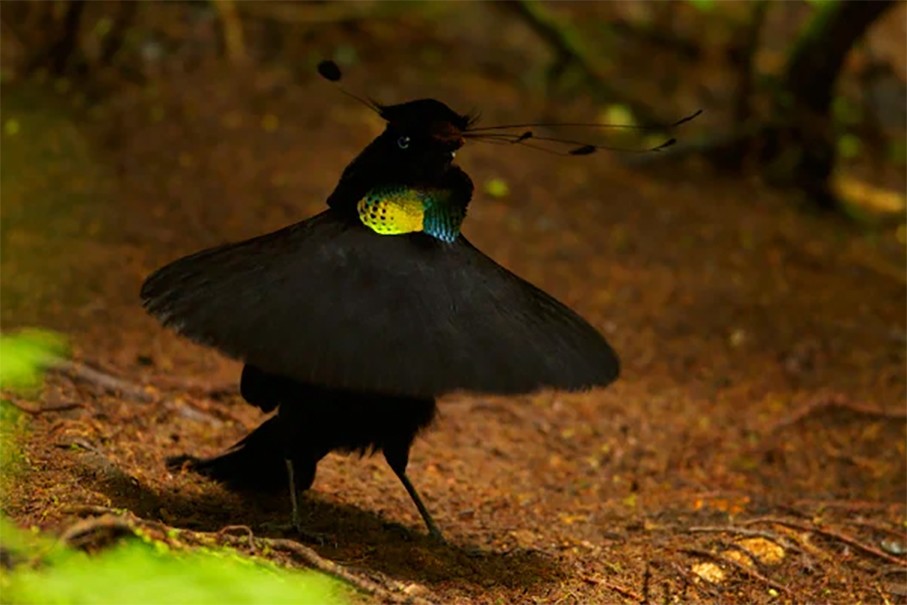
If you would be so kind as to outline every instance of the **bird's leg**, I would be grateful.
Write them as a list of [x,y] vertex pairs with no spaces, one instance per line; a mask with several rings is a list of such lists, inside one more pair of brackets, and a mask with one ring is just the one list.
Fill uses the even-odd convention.
[[441,542],[445,542],[443,536],[434,521],[431,515],[421,499],[417,491],[406,475],[405,470],[408,463],[408,453],[409,443],[402,447],[393,446],[384,448],[384,453],[386,460],[407,491],[412,500],[416,506],[426,525],[428,530],[429,536]]
[[285,532],[294,530],[301,537],[316,542],[324,542],[324,536],[304,530],[302,512],[300,506],[300,493],[309,488],[314,480],[317,464],[317,460],[301,457],[285,457],[284,462],[286,467],[290,500],[292,510],[291,523],[263,523],[262,527],[274,531]]

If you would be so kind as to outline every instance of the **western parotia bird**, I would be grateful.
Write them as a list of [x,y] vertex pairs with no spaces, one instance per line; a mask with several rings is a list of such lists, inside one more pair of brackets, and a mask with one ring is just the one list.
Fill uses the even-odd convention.
[[[567,154],[585,155],[597,147],[534,135],[522,125],[475,128],[472,120],[433,98],[386,106],[357,97],[387,122],[385,130],[346,167],[323,213],[270,234],[205,250],[175,261],[152,274],[140,289],[144,308],[178,333],[244,361],[240,386],[243,399],[264,411],[277,413],[226,452],[213,458],[180,457],[171,459],[171,466],[188,468],[237,489],[264,490],[289,485],[295,525],[299,527],[298,491],[311,487],[318,462],[331,451],[370,453],[381,451],[415,503],[432,536],[440,538],[440,532],[406,474],[410,447],[417,433],[434,419],[438,397],[453,390],[517,395],[545,388],[580,390],[607,385],[618,377],[619,365],[614,351],[597,331],[569,308],[499,265],[473,246],[459,231],[474,189],[469,176],[454,163],[455,152],[469,139],[503,143],[572,144]],[[319,65],[321,76],[337,82],[341,72],[332,62]]]

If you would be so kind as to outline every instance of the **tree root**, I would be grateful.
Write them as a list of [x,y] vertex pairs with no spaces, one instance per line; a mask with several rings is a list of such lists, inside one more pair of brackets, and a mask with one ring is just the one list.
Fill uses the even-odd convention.
[[794,425],[814,415],[831,410],[845,410],[856,414],[873,418],[903,420],[907,420],[907,410],[902,409],[894,410],[887,410],[862,403],[853,402],[841,396],[835,395],[818,397],[797,411],[773,425],[769,430],[770,434]]
[[[361,592],[374,597],[384,603],[420,605],[432,605],[431,601],[415,595],[407,594],[408,587],[403,584],[381,576],[378,580],[366,577],[348,568],[323,557],[312,549],[293,540],[256,537],[249,527],[239,525],[227,526],[216,532],[203,532],[174,528],[159,522],[142,519],[129,512],[119,512],[113,515],[114,510],[96,506],[87,506],[68,509],[77,513],[100,514],[99,516],[81,520],[64,531],[60,537],[61,542],[76,548],[88,548],[105,536],[142,533],[163,542],[174,548],[218,545],[247,550],[256,555],[268,549],[285,553],[306,566],[335,578]],[[242,535],[235,535],[238,530]]]
[[762,523],[773,524],[779,525],[807,532],[815,533],[825,537],[845,544],[855,549],[901,567],[907,567],[907,561],[884,552],[870,545],[865,544],[850,536],[841,533],[835,530],[806,525],[802,523],[774,517],[762,517],[753,519],[744,522],[745,525],[750,525]]
[[[788,588],[766,577],[757,571],[735,560],[705,550],[689,548],[679,549],[679,552],[699,557],[711,559],[719,563],[731,566],[749,577],[763,583],[779,592],[791,597],[795,597],[794,593]],[[801,602],[803,599],[795,598],[795,602]]]

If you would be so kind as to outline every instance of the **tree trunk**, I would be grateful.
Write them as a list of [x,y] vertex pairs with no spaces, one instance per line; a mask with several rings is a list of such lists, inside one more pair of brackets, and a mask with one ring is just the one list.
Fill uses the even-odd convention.
[[772,123],[764,134],[767,145],[769,170],[774,181],[795,186],[804,192],[813,203],[823,208],[834,208],[838,205],[829,183],[836,157],[836,141],[830,111],[837,79],[849,52],[874,21],[895,4],[893,0],[846,0],[823,4],[795,43],[784,73],[781,90],[775,96]]

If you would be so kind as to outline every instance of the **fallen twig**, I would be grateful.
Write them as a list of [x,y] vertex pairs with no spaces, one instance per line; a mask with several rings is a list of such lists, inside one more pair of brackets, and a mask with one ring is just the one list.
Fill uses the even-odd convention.
[[870,545],[865,544],[850,536],[841,533],[835,530],[811,526],[789,520],[771,517],[762,517],[754,519],[748,520],[743,523],[749,525],[763,523],[775,524],[818,534],[843,543],[863,552],[874,556],[903,567],[907,567],[907,561],[886,553]]
[[789,596],[794,596],[793,592],[786,587],[766,577],[757,571],[738,561],[705,550],[688,548],[683,548],[678,551],[687,554],[710,559],[720,563],[728,565],[750,577],[765,584],[779,592],[783,593]]
[[301,559],[310,567],[337,578],[349,584],[363,592],[377,596],[385,602],[400,603],[410,603],[414,605],[430,605],[431,602],[421,597],[410,595],[402,595],[371,580],[358,575],[341,565],[320,556],[312,549],[292,540],[282,539],[258,538],[272,548],[289,552]]

